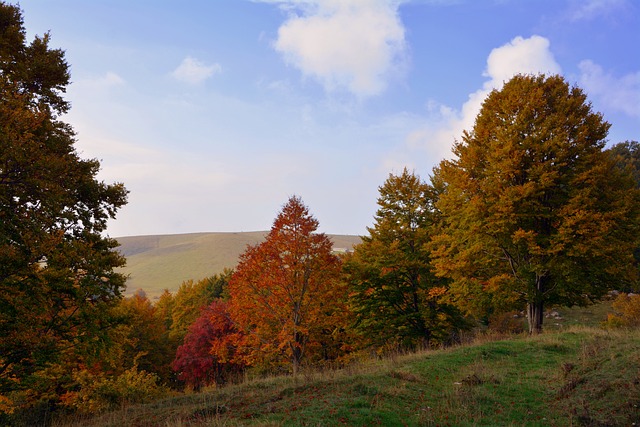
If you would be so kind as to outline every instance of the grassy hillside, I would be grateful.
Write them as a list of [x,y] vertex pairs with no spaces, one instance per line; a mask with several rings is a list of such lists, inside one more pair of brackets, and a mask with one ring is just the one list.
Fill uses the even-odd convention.
[[[191,279],[198,280],[222,272],[224,268],[233,268],[237,263],[239,255],[244,252],[248,244],[255,244],[263,240],[267,232],[257,232],[221,233],[207,233],[122,237],[117,239],[121,245],[119,250],[127,259],[127,266],[120,271],[130,276],[127,285],[129,294],[140,288],[144,289],[150,297],[157,296],[165,289],[175,291],[183,281]],[[335,250],[344,250],[360,242],[359,236],[329,235],[333,242]]]
[[444,426],[606,426],[638,425],[640,419],[640,331],[605,331],[600,329],[573,327],[569,331],[549,333],[534,337],[520,337],[493,342],[486,340],[470,345],[379,360],[365,361],[343,370],[302,374],[297,380],[287,377],[254,380],[197,394],[182,395],[145,405],[132,406],[91,419],[78,419],[57,425],[72,426],[227,426],[248,425],[265,426],[298,425],[321,426],[327,425]]

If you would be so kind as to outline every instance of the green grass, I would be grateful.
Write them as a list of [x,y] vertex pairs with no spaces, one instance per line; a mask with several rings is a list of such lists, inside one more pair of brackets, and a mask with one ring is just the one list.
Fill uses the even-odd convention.
[[306,372],[297,378],[281,377],[254,380],[196,394],[185,394],[151,404],[129,407],[94,418],[58,425],[115,426],[163,426],[246,425],[269,426],[303,425],[310,426],[340,425],[359,426],[611,426],[640,424],[640,331],[606,331],[601,329],[572,327],[565,331],[547,333],[542,335],[481,342],[465,346],[358,363],[340,371]]

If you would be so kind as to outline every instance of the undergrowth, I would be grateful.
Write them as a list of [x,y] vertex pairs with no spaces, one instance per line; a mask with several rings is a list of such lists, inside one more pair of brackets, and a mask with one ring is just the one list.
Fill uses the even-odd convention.
[[244,383],[192,394],[185,394],[143,405],[130,406],[91,418],[75,418],[57,421],[56,426],[236,426],[243,425],[266,426],[300,425],[313,426],[335,425],[432,426],[611,426],[640,424],[640,330],[615,331],[574,327],[562,332],[549,333],[533,337],[517,337],[499,340],[492,337],[464,346],[358,362],[342,370],[306,371],[295,377],[276,377],[248,380]]

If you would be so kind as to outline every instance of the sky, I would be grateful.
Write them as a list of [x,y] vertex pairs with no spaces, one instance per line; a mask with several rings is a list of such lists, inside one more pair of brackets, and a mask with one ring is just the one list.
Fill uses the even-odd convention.
[[555,73],[584,90],[594,110],[600,112],[611,125],[607,144],[640,139],[640,0],[84,0],[24,0],[20,3],[29,39],[50,31],[51,47],[64,49],[73,80],[66,93],[73,109],[62,119],[72,125],[77,133],[76,149],[83,158],[99,158],[102,168],[97,178],[108,183],[123,182],[130,192],[128,203],[108,226],[109,236],[268,230],[283,205],[294,195],[300,196],[320,224],[319,232],[364,235],[374,222],[379,188],[390,174],[399,174],[406,167],[426,180],[440,160],[451,157],[451,147],[472,125],[486,95],[518,73]]

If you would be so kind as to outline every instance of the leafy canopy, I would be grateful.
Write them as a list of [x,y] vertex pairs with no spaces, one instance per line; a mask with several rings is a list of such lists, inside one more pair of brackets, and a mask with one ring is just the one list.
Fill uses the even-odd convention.
[[430,253],[427,245],[436,229],[437,214],[433,206],[436,196],[434,188],[420,180],[419,176],[405,170],[400,176],[391,175],[379,189],[378,207],[374,226],[368,229],[369,235],[362,238],[363,242],[355,248],[353,254],[344,265],[349,277],[351,307],[356,317],[356,327],[376,345],[380,346],[394,343],[405,347],[413,347],[446,340],[457,326],[461,326],[456,311],[444,299],[448,291],[447,280],[435,276],[430,261]]
[[338,257],[332,253],[332,243],[324,233],[316,233],[318,222],[311,214],[300,198],[295,196],[290,198],[276,218],[271,229],[264,242],[248,248],[242,255],[229,284],[232,318],[242,332],[246,333],[245,347],[247,354],[247,363],[278,364],[289,359],[295,373],[308,351],[314,356],[318,355],[326,340],[338,326],[345,312],[344,301],[344,288],[339,281],[341,263]]
[[49,34],[27,43],[20,8],[0,1],[0,393],[32,387],[29,380],[31,373],[55,362],[63,350],[70,347],[92,351],[110,323],[108,308],[120,299],[125,277],[113,271],[124,264],[124,258],[114,251],[117,242],[105,236],[107,222],[126,201],[127,192],[122,184],[106,184],[95,179],[100,166],[97,160],[80,158],[74,147],[75,137],[72,127],[57,118],[70,108],[62,96],[69,81],[69,70],[62,50],[49,48]]
[[438,273],[453,279],[452,288],[461,304],[471,311],[486,314],[490,307],[527,305],[531,333],[542,328],[542,311],[545,304],[583,305],[599,299],[609,289],[625,280],[632,264],[638,225],[638,192],[632,177],[617,167],[609,154],[603,151],[609,126],[599,113],[594,113],[582,90],[568,85],[561,76],[517,75],[500,90],[494,90],[485,101],[472,129],[454,147],[455,159],[443,161],[435,171],[435,177],[445,185],[437,204],[443,215],[443,230],[435,239],[433,256]]

